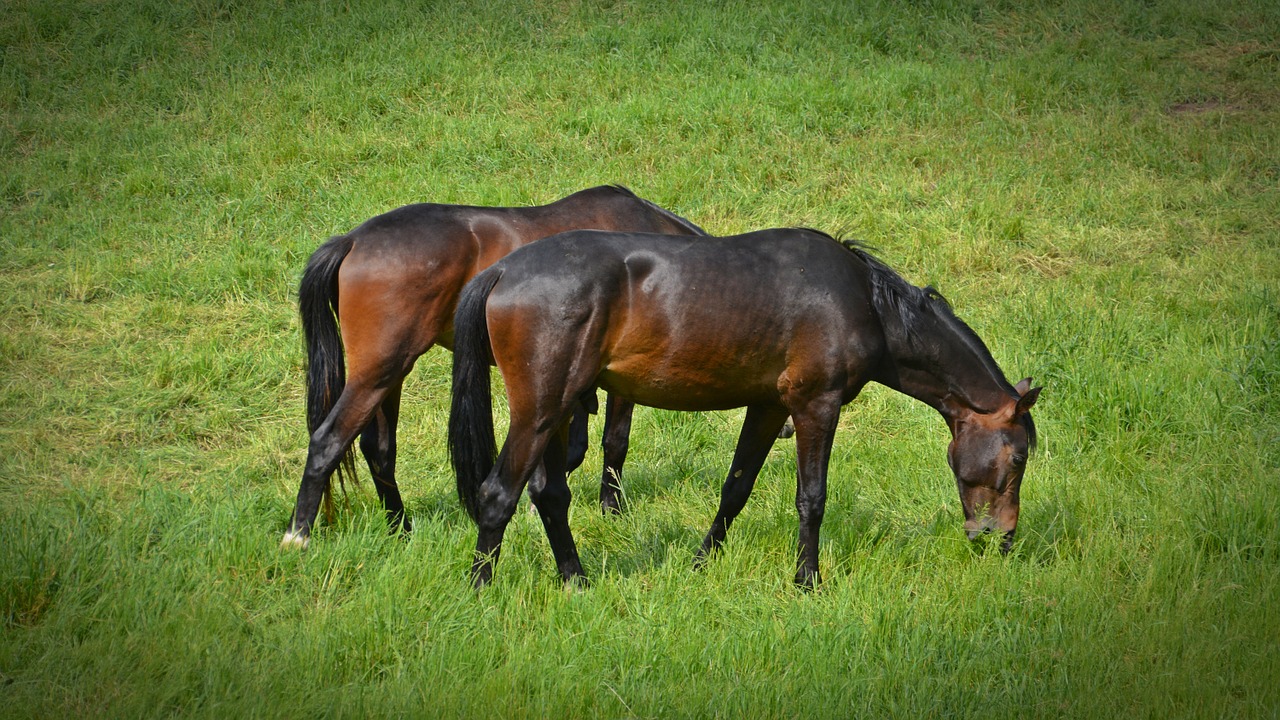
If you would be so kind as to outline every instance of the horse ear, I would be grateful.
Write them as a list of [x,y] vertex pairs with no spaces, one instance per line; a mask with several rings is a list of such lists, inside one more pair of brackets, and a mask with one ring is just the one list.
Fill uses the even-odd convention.
[[[1028,412],[1036,402],[1042,388],[1037,387],[1020,392],[1020,397],[1017,402],[1016,406],[1015,413],[1019,415]],[[1022,383],[1018,385],[1021,387]]]
[[1032,379],[1028,377],[1018,382],[1015,386],[1015,390],[1019,396],[1025,395],[1031,387]]

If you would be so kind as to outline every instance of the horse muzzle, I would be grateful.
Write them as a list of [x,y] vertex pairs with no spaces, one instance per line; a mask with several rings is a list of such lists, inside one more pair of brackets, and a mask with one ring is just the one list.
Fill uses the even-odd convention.
[[999,530],[997,518],[989,516],[985,516],[979,519],[966,520],[964,526],[967,536],[970,541],[976,540],[981,536],[988,533]]
[[985,534],[994,533],[1001,533],[1003,537],[1000,547],[1002,554],[1010,553],[1015,534],[1015,529],[1002,529],[997,519],[993,517],[987,516],[979,520],[967,520],[964,525],[967,537],[971,541],[975,541]]

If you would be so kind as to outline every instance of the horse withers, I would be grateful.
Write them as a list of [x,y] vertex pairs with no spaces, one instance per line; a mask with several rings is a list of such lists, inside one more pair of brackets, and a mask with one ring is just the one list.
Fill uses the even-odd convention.
[[[449,442],[460,498],[479,529],[471,580],[478,587],[490,582],[504,533],[525,483],[541,516],[559,572],[567,583],[585,578],[567,518],[570,495],[564,474],[569,420],[577,399],[600,388],[626,401],[675,410],[748,409],[715,516],[699,551],[699,563],[724,541],[728,529],[743,507],[777,434],[790,413],[794,421],[798,466],[796,505],[799,515],[797,584],[811,588],[819,582],[818,541],[827,491],[827,468],[840,410],[869,382],[879,382],[938,409],[953,434],[947,451],[971,539],[986,530],[1002,533],[1006,552],[1016,531],[1023,470],[1036,436],[1030,412],[1040,392],[1026,380],[1010,385],[980,338],[954,315],[938,292],[913,286],[861,247],[812,230],[774,229],[725,238],[682,238],[630,233],[568,232],[518,250],[474,278],[462,293],[456,315]],[[510,407],[509,431],[500,454],[496,453],[489,383],[491,361],[503,374]]]
[[[307,352],[307,422],[310,438],[307,459],[291,523],[281,545],[305,547],[323,499],[329,508],[333,473],[355,477],[353,443],[356,435],[392,528],[409,529],[395,475],[396,438],[402,383],[418,357],[436,344],[451,347],[453,314],[460,291],[471,277],[512,251],[546,236],[578,228],[704,236],[701,228],[619,186],[600,186],[575,193],[549,205],[513,208],[433,204],[408,205],[370,219],[351,232],[331,238],[313,253],[304,271],[298,296]],[[618,478],[626,455],[632,404],[610,398],[606,407],[601,503],[606,512],[619,508]],[[580,463],[586,448],[586,407],[579,407],[571,464]]]

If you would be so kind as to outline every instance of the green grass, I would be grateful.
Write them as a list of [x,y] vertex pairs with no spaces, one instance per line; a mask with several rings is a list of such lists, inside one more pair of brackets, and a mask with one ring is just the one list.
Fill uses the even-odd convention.
[[[1280,12],[1265,2],[698,3],[678,8],[636,2],[12,2],[0,12],[0,695],[4,716],[840,717],[1275,717],[1280,706]],[[1010,555],[966,540],[944,453],[947,429],[929,408],[873,387],[841,416],[821,551],[826,584],[814,595],[792,589],[795,449],[779,442],[723,553],[696,575],[690,561],[711,518],[742,413],[691,415],[639,410],[625,480],[630,512],[604,519],[595,508],[597,449],[575,477],[571,520],[593,587],[577,594],[561,589],[538,520],[521,510],[508,534],[495,585],[476,595],[466,585],[475,531],[455,500],[445,449],[449,355],[432,351],[408,380],[400,435],[402,487],[417,529],[410,539],[387,537],[376,497],[365,482],[303,554],[278,551],[305,457],[301,341],[293,303],[302,264],[322,239],[407,201],[536,204],[606,181],[620,183],[718,233],[803,224],[864,239],[914,283],[938,285],[1014,379],[1030,374],[1046,388],[1035,411],[1043,442],[1024,487],[1019,539]]]

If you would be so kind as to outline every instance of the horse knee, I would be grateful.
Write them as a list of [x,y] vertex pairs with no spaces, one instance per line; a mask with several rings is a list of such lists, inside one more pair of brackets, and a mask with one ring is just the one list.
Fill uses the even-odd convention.
[[798,495],[796,505],[801,526],[818,526],[823,522],[825,511],[825,495],[818,496]]

